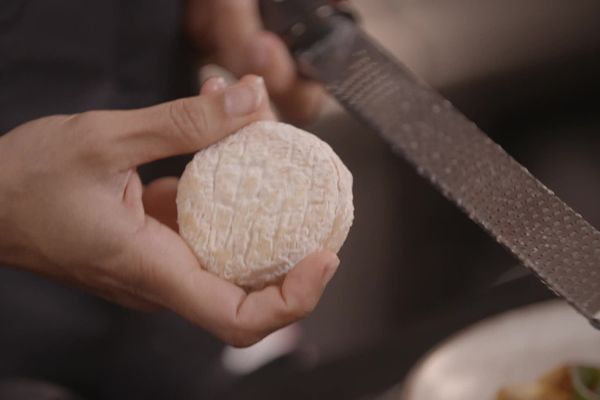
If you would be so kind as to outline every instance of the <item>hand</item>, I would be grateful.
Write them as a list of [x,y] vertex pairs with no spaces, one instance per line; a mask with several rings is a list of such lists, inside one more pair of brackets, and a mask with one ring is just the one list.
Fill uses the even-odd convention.
[[54,116],[40,119],[18,127],[0,139],[0,261],[24,268],[81,286],[115,302],[135,307],[166,307],[187,318],[229,343],[238,346],[250,345],[276,329],[302,318],[314,308],[339,262],[335,254],[325,253],[313,254],[298,264],[289,274],[280,287],[273,286],[251,294],[201,269],[195,256],[176,231],[175,199],[177,182],[176,178],[162,179],[144,188],[136,171],[137,166],[160,158],[199,151],[253,121],[272,117],[263,81],[256,77],[246,77],[227,89],[219,79],[207,82],[201,95],[135,111],[96,111],[70,116]]
[[257,74],[265,77],[268,89],[283,118],[296,122],[306,122],[317,116],[324,97],[324,91],[317,83],[299,78],[295,65],[284,43],[275,34],[263,30],[258,8],[258,0],[189,0],[186,15],[186,24],[192,40],[198,47],[211,55],[217,64],[239,76],[249,73]]

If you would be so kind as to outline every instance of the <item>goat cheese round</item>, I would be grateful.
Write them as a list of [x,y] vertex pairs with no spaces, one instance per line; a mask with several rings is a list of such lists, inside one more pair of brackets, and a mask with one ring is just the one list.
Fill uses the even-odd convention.
[[250,125],[210,147],[200,151],[188,165],[180,181],[177,196],[178,220],[180,233],[194,251],[203,268],[246,289],[256,290],[279,281],[303,258],[313,252],[323,250],[338,252],[346,238],[353,220],[352,175],[329,145],[311,134],[287,124],[269,121],[261,121]]

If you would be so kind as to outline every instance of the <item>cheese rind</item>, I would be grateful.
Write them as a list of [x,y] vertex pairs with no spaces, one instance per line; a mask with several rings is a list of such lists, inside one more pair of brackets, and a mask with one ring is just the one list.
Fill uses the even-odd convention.
[[329,145],[311,134],[289,125],[270,121],[260,121],[252,124],[197,154],[187,167],[180,181],[177,196],[178,220],[180,233],[196,254],[203,268],[242,287],[255,290],[280,280],[293,266],[310,253],[325,249],[337,253],[345,241],[353,221],[352,175]]

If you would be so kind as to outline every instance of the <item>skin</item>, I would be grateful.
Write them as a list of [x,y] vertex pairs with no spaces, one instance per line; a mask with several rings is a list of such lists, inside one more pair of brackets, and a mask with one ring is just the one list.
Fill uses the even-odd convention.
[[136,170],[139,165],[173,155],[197,152],[254,121],[273,118],[263,81],[255,76],[247,76],[229,88],[219,79],[208,80],[199,96],[132,111],[96,111],[67,116],[51,116],[27,123],[0,137],[0,264],[16,266],[85,288],[112,301],[128,306],[143,309],[164,308],[172,310],[234,346],[249,346],[275,330],[303,318],[314,309],[339,263],[337,256],[326,252],[310,255],[292,270],[281,285],[248,294],[241,289],[202,270],[195,256],[177,232],[175,201],[177,178],[165,178],[143,187]]
[[298,123],[306,123],[317,116],[324,98],[324,92],[321,86],[313,82],[300,78],[297,73],[294,62],[284,44],[277,36],[264,30],[259,13],[258,0],[187,0],[186,27],[193,44],[204,54],[208,54],[208,59],[225,68],[239,77],[245,74],[256,74],[264,77],[269,92],[282,118]]

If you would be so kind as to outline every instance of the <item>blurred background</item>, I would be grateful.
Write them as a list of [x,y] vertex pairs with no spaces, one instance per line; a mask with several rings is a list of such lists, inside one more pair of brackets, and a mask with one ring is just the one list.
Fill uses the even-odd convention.
[[[223,349],[216,341],[173,315],[147,316],[125,311],[69,291],[51,301],[32,308],[28,299],[55,290],[42,280],[36,281],[29,292],[14,289],[23,278],[18,272],[6,272],[0,283],[0,322],[18,332],[21,325],[30,345],[24,348],[1,333],[0,376],[34,378],[58,383],[90,399],[144,398],[287,399],[374,399],[401,383],[418,361],[438,343],[472,323],[513,308],[554,297],[503,249],[425,182],[382,141],[330,101],[319,120],[307,128],[329,142],[354,174],[356,222],[340,256],[343,264],[317,310],[307,320],[273,336],[249,350]],[[441,92],[524,165],[593,224],[600,228],[600,2],[595,0],[353,0],[363,26],[422,79]],[[96,310],[93,317],[74,316],[73,306]],[[25,328],[33,319],[40,328],[35,332]],[[164,165],[151,168],[149,174],[160,174]]]
[[[241,396],[296,399],[316,398],[371,399],[403,380],[415,363],[437,343],[472,323],[505,310],[550,298],[552,294],[513,258],[415,173],[404,161],[394,156],[385,144],[331,102],[321,120],[309,128],[330,143],[355,175],[356,222],[341,253],[342,267],[315,314],[302,324],[304,357],[283,359],[242,379],[230,398]],[[600,228],[600,5],[594,0],[557,1],[533,0],[355,0],[356,7],[366,30],[431,86],[440,91],[496,141],[593,224]]]

